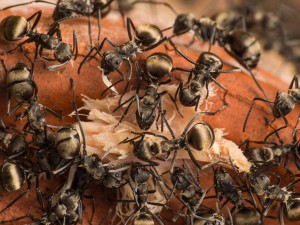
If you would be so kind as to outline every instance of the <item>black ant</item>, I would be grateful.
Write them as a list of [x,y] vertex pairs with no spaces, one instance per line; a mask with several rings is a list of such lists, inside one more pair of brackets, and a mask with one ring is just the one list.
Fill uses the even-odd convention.
[[[199,180],[197,180],[200,176],[199,172],[199,168],[197,168],[197,178],[193,174],[188,164],[184,160],[184,168],[178,167],[174,167],[174,170],[166,172],[162,174],[170,173],[171,176],[170,179],[173,185],[173,188],[170,188],[166,183],[165,185],[171,193],[167,199],[168,202],[173,195],[183,203],[183,207],[180,210],[171,220],[172,222],[176,222],[179,216],[184,217],[184,224],[196,224],[201,221],[208,222],[212,222],[211,218],[206,218],[199,215],[199,208],[206,195],[207,190],[203,189],[199,184]],[[175,193],[175,189],[181,192],[181,195],[179,196]],[[187,209],[187,213],[182,213],[185,208]],[[168,208],[170,207],[165,206]]]
[[196,66],[191,69],[175,68],[185,72],[189,72],[189,76],[188,81],[185,86],[187,87],[183,87],[183,82],[181,81],[176,92],[175,97],[175,102],[179,93],[179,100],[184,106],[191,107],[195,106],[196,112],[201,98],[201,93],[204,87],[207,90],[206,99],[209,95],[208,84],[212,81],[225,91],[223,98],[224,105],[222,109],[228,105],[225,98],[227,94],[228,90],[223,85],[219,83],[216,79],[221,73],[226,73],[237,72],[241,71],[238,67],[231,70],[222,70],[223,64],[222,60],[216,55],[210,52],[202,52],[199,56],[196,62],[187,56],[180,50],[175,45],[171,40],[169,40],[171,44],[174,48],[176,52],[180,54],[186,60]]
[[300,200],[295,196],[299,196],[299,194],[288,190],[294,188],[295,185],[300,182],[300,179],[295,180],[290,183],[286,186],[281,188],[279,184],[280,184],[280,178],[278,178],[278,182],[274,185],[270,185],[266,186],[265,190],[265,200],[263,206],[264,210],[263,212],[263,216],[266,217],[273,203],[276,201],[280,202],[279,211],[279,219],[280,225],[284,225],[283,215],[284,217],[284,210],[285,208],[285,213],[288,219],[289,220],[296,221],[300,220],[300,212],[299,208],[300,204]]
[[[254,199],[251,190],[250,192],[243,181],[243,186],[237,186],[234,182],[236,177],[233,177],[228,173],[226,169],[222,167],[218,167],[218,168],[214,170],[214,186],[216,193],[217,199],[222,200],[225,196],[226,200],[219,209],[222,209],[230,201],[234,206],[231,212],[234,212],[235,208],[238,211],[233,214],[233,224],[244,224],[246,220],[252,225],[261,224],[262,218],[261,212],[260,212]],[[246,189],[250,196],[251,200],[246,199],[242,196],[242,192]],[[249,203],[254,207],[247,207],[244,205],[244,201]],[[239,174],[235,169],[235,167],[231,164],[235,172],[235,173]]]
[[[156,47],[166,40],[167,40],[167,37],[163,37],[161,30],[157,26],[150,24],[141,24],[136,28],[130,18],[127,18],[127,24],[128,36],[130,41],[120,45],[116,44],[108,38],[105,38],[100,45],[99,48],[94,47],[90,51],[85,57],[81,63],[78,69],[78,74],[80,74],[81,68],[87,60],[90,55],[95,51],[102,59],[100,69],[102,72],[102,78],[106,85],[109,87],[101,93],[101,97],[106,91],[111,90],[117,92],[114,88],[115,85],[126,79],[126,85],[122,94],[120,98],[119,103],[120,103],[123,96],[127,90],[129,86],[129,82],[131,78],[132,74],[132,63],[133,61],[140,77],[142,73],[136,60],[136,55],[150,50]],[[110,73],[115,72],[116,70],[121,77],[121,79],[112,84],[108,79]],[[125,60],[127,61],[129,67],[127,76],[124,75],[119,69]],[[105,51],[103,55],[100,52],[103,47],[105,42],[107,42],[113,46],[114,50]],[[131,26],[134,31],[134,38],[132,35],[131,30]]]
[[[259,98],[254,98],[251,105],[246,117],[245,120],[243,127],[243,132],[245,131],[248,119],[256,101],[260,101],[274,104],[272,110],[274,118],[270,123],[271,124],[278,118],[282,118],[285,124],[285,125],[277,129],[275,129],[264,138],[264,141],[267,141],[268,138],[275,133],[276,133],[281,130],[286,128],[289,125],[285,115],[287,115],[294,109],[295,105],[296,104],[300,104],[300,90],[299,86],[298,75],[295,75],[293,78],[291,83],[288,89],[288,92],[284,92],[278,91],[277,93],[274,101],[270,101],[265,99]],[[296,88],[292,89],[294,84]]]
[[[124,224],[124,225],[128,224],[131,219],[135,216],[132,224],[154,224],[154,220],[158,222],[160,225],[164,225],[163,221],[156,215],[150,211],[147,205],[152,205],[162,207],[166,206],[164,204],[155,202],[148,201],[148,195],[156,192],[155,180],[155,179],[159,179],[153,171],[146,169],[144,165],[135,162],[132,166],[131,171],[129,177],[129,184],[132,190],[133,195],[135,200],[130,200],[124,199],[120,200],[116,200],[113,202],[125,202],[129,203],[133,202],[137,205],[134,211],[129,215]],[[154,186],[155,188],[153,190],[149,190],[148,185],[148,181],[150,178],[151,173],[153,177]]]
[[[294,174],[288,166],[288,163],[290,154],[294,155],[294,161],[296,166],[300,171],[300,163],[299,144],[299,140],[297,140],[297,133],[298,131],[297,126],[300,120],[300,115],[294,127],[292,133],[292,142],[285,144],[279,139],[281,143],[279,146],[276,142],[258,141],[252,141],[248,139],[243,142],[239,147],[246,144],[245,152],[252,163],[256,167],[261,167],[262,165],[275,166],[279,166],[282,161],[282,157],[285,156],[284,163],[284,167],[292,178],[294,178]],[[249,149],[249,144],[251,143],[268,145],[272,146],[264,146],[261,148],[255,148]]]
[[[159,164],[151,160],[154,156],[157,159],[164,161],[168,159],[172,151],[174,151],[174,157],[173,155],[171,170],[173,170],[173,165],[176,158],[177,152],[179,149],[183,149],[187,151],[190,157],[193,162],[199,169],[203,169],[207,166],[201,166],[193,155],[192,151],[189,146],[190,146],[199,151],[209,149],[213,145],[214,141],[214,132],[210,125],[206,123],[202,122],[197,123],[192,126],[194,121],[202,114],[210,115],[214,115],[216,112],[199,112],[194,116],[186,126],[183,132],[180,137],[176,140],[174,133],[165,118],[164,119],[171,133],[173,139],[168,139],[166,136],[149,132],[144,132],[135,137],[131,139],[126,139],[119,144],[128,142],[133,144],[133,154],[139,159],[144,161],[149,162],[154,165],[158,165]],[[156,141],[150,144],[148,140],[145,140],[146,135],[151,135],[163,139],[162,141]],[[163,154],[166,155],[162,158],[159,156]],[[208,165],[218,163],[214,162]],[[138,142],[134,140],[139,139]]]
[[[146,90],[143,97],[138,97],[139,88],[137,89],[136,94],[121,104],[112,111],[115,112],[123,106],[128,103],[129,103],[122,115],[120,119],[118,124],[121,122],[128,112],[128,111],[133,103],[136,102],[138,106],[136,112],[136,120],[140,128],[144,130],[148,130],[153,123],[156,117],[156,108],[160,109],[158,119],[160,116],[163,124],[164,111],[162,108],[162,95],[168,94],[171,99],[174,103],[176,107],[178,112],[179,112],[175,101],[171,95],[166,91],[158,93],[158,89],[161,84],[165,84],[170,82],[170,79],[162,82],[157,81],[165,76],[170,73],[173,68],[172,59],[168,55],[161,53],[154,53],[147,58],[146,63],[147,79],[149,80],[149,84],[143,88]],[[163,130],[163,126],[161,126],[162,132]]]
[[[19,47],[23,46],[25,44],[34,42],[36,44],[34,61],[37,61],[38,54],[44,59],[48,61],[57,61],[62,64],[49,66],[47,70],[55,70],[56,68],[64,65],[72,59],[72,55],[74,54],[74,60],[76,60],[78,53],[78,49],[76,32],[73,30],[73,50],[71,45],[67,43],[62,41],[62,38],[59,23],[54,23],[50,28],[47,34],[32,32],[27,34],[28,38],[24,41],[18,44],[16,48],[8,51],[8,53],[15,51]],[[43,48],[54,51],[53,58],[49,58],[43,55]],[[56,33],[57,37],[53,37]]]

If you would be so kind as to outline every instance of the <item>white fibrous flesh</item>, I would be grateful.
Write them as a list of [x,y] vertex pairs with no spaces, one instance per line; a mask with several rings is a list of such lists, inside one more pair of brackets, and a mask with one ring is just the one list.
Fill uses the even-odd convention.
[[[138,133],[144,132],[139,127],[135,119],[135,112],[137,108],[136,102],[133,103],[123,121],[119,124],[120,117],[128,105],[127,104],[116,112],[112,112],[118,105],[120,95],[117,95],[99,100],[94,100],[83,95],[84,106],[78,110],[80,115],[86,115],[89,122],[81,122],[85,133],[88,154],[96,153],[101,156],[109,149],[111,149],[106,159],[121,161],[123,162],[138,161],[132,154],[133,147],[131,143],[119,144],[126,139],[131,139],[138,136]],[[236,144],[231,141],[224,138],[225,133],[223,128],[214,128],[215,138],[215,142],[210,149],[201,151],[193,151],[195,158],[203,163],[215,162],[220,160],[224,166],[232,167],[228,162],[231,160],[234,166],[241,172],[248,172],[251,165]],[[165,116],[176,137],[180,137],[187,124],[196,113],[194,107],[185,107],[177,100],[178,107],[184,118],[181,118],[174,105],[174,103],[168,95],[164,95],[162,103],[163,109],[167,111]],[[118,217],[122,219],[122,216],[130,215],[134,208],[134,204],[118,204],[116,212]],[[155,121],[148,131],[156,134],[160,134],[164,135],[170,139],[172,138],[170,133],[165,124],[161,133],[160,119],[157,125],[159,129],[157,129]],[[120,191],[120,199],[134,199],[132,195],[132,191],[129,185],[125,185]],[[208,99],[204,99],[207,93],[201,93],[202,98],[200,99],[201,111],[209,111],[212,104]],[[174,97],[178,85],[160,85],[159,92],[167,90]],[[158,161],[160,165],[157,172],[164,172],[170,170],[170,164],[171,156],[167,162]],[[149,197],[153,202],[160,202],[164,199],[161,192],[158,191]],[[179,149],[176,159],[190,159],[188,152]],[[123,96],[122,103],[137,93],[134,91],[130,91]],[[162,140],[161,138],[150,135],[144,136],[149,142]],[[214,95],[214,91],[211,85],[209,85],[209,92],[210,96]],[[153,213],[161,208],[149,206]],[[202,120],[201,116],[196,119],[194,124]],[[130,210],[124,209],[129,206]],[[78,132],[80,133],[78,125],[77,126]],[[140,92],[139,96],[143,96]],[[156,115],[159,113],[157,109]],[[87,111],[87,114],[82,113]]]

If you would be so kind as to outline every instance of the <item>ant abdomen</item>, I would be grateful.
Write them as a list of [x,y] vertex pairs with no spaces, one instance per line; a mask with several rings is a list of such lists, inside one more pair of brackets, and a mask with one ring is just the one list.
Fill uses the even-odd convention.
[[28,22],[25,17],[19,16],[9,16],[5,18],[4,18],[0,24],[0,40],[7,41],[15,41],[19,40],[25,36],[28,30]]
[[6,162],[5,164],[1,166],[1,172],[0,170],[1,176],[1,183],[5,190],[9,192],[19,190],[21,187],[25,179],[24,171],[17,165],[13,163]]
[[56,147],[61,157],[68,160],[69,159],[73,159],[79,154],[81,145],[78,132],[74,128],[70,127],[63,127],[57,132],[55,140]]
[[198,123],[193,126],[188,132],[187,134],[187,138],[188,144],[192,146],[195,149],[199,151],[206,150],[210,148],[213,144],[215,139],[214,133],[212,128],[209,124],[202,122],[203,123]]
[[149,46],[153,45],[157,43],[162,39],[163,35],[160,29],[156,26],[152,24],[142,24],[138,26],[135,31],[135,38],[137,42],[141,43],[141,45],[145,46]]
[[168,74],[172,71],[173,67],[173,61],[171,57],[165,54],[161,53],[154,53],[148,57],[146,63],[147,73],[151,80],[156,81],[162,78],[167,74]]
[[12,97],[18,101],[27,101],[31,99],[34,94],[35,89],[33,83],[34,82],[29,80],[31,80],[31,71],[26,65],[22,63],[18,63],[8,72],[7,76],[6,83],[9,88],[9,91]]

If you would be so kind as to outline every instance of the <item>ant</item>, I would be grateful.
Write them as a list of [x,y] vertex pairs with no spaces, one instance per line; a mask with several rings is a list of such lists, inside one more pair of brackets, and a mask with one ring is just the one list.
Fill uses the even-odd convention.
[[[274,101],[270,101],[265,99],[259,98],[254,98],[251,105],[246,117],[245,120],[243,127],[243,132],[245,132],[246,127],[248,119],[256,101],[260,101],[269,103],[273,104],[272,111],[274,117],[273,120],[268,124],[272,124],[277,118],[282,118],[285,124],[285,125],[277,129],[275,129],[264,138],[264,141],[267,141],[268,138],[275,133],[276,133],[281,130],[286,128],[289,125],[285,115],[287,115],[294,109],[295,105],[296,104],[300,104],[300,90],[299,86],[298,75],[295,75],[292,80],[287,92],[283,92],[279,91],[277,93]],[[294,84],[295,84],[295,88],[293,89]]]
[[[180,210],[171,220],[172,222],[176,222],[179,216],[184,217],[184,224],[195,224],[201,221],[208,222],[212,222],[211,218],[206,218],[199,215],[199,208],[206,195],[206,190],[202,188],[199,184],[200,172],[199,168],[197,168],[197,175],[198,181],[192,172],[188,164],[183,160],[184,164],[184,168],[178,167],[174,167],[174,170],[168,171],[162,174],[170,173],[171,176],[170,179],[173,185],[173,188],[170,188],[166,183],[165,185],[171,193],[167,199],[168,202],[174,194],[176,198],[183,203],[183,207]],[[182,192],[180,197],[175,193],[175,189]],[[182,213],[185,208],[187,209],[187,212],[183,214]],[[210,166],[212,165],[207,165]]]
[[184,106],[191,107],[195,106],[196,112],[201,98],[201,92],[205,86],[207,92],[206,99],[209,95],[208,84],[212,81],[225,91],[223,98],[224,105],[222,109],[224,109],[228,104],[225,98],[227,94],[228,90],[221,84],[215,79],[222,73],[240,72],[241,71],[238,67],[231,70],[222,70],[223,64],[222,60],[216,55],[210,52],[202,52],[199,56],[196,62],[187,56],[170,40],[169,40],[175,51],[181,55],[186,60],[196,66],[191,69],[175,68],[185,72],[189,72],[189,77],[185,88],[181,80],[176,92],[175,97],[175,102],[179,93],[179,100]]
[[[298,148],[299,148],[299,140],[297,140],[297,130],[298,132],[297,126],[300,120],[300,115],[294,127],[292,133],[292,142],[286,144],[282,142],[279,146],[276,142],[258,141],[254,141],[246,140],[239,146],[246,144],[245,152],[249,154],[249,158],[255,166],[260,166],[264,164],[273,164],[279,166],[282,161],[282,157],[285,156],[284,167],[287,171],[290,176],[294,177],[293,173],[288,166],[289,156],[291,153],[294,157],[294,161],[296,166],[300,171],[300,156]],[[269,147],[256,148],[249,150],[249,144],[251,143],[272,145]]]
[[[248,189],[245,183],[243,181],[243,187],[234,185],[235,178],[230,175],[224,167],[219,167],[216,169],[214,169],[214,186],[216,193],[217,198],[221,201],[224,196],[226,200],[219,209],[221,209],[229,202],[233,204],[234,206],[231,212],[234,212],[237,208],[237,212],[233,216],[233,224],[244,224],[246,220],[252,225],[261,224],[262,219],[261,213],[258,208],[254,198],[252,194]],[[243,189],[246,188],[252,200],[244,199],[242,195],[242,190],[237,189]],[[245,206],[244,201],[250,203],[254,208]],[[232,163],[231,164],[235,172],[235,173],[239,174],[238,173]],[[248,216],[251,215],[251,218]]]
[[263,214],[264,218],[268,213],[273,203],[276,201],[280,202],[279,211],[279,219],[280,225],[283,225],[284,223],[283,217],[284,213],[284,209],[285,209],[285,213],[289,221],[290,220],[296,221],[300,220],[299,207],[300,205],[299,198],[295,198],[294,196],[299,196],[299,194],[288,190],[294,188],[295,185],[300,182],[300,179],[295,180],[290,183],[286,186],[281,188],[279,184],[280,184],[280,178],[278,178],[278,180],[277,184],[273,185],[269,185],[264,189],[265,193],[265,200],[263,206],[264,209]]
[[[136,115],[136,120],[140,128],[144,130],[148,130],[151,126],[156,118],[156,114],[155,112],[156,108],[159,108],[159,114],[158,119],[160,116],[163,124],[164,111],[162,108],[162,95],[168,94],[171,99],[174,103],[178,112],[179,112],[175,101],[171,95],[166,91],[158,93],[158,89],[161,84],[170,83],[171,79],[162,82],[158,82],[159,79],[162,78],[171,72],[173,68],[172,59],[168,55],[161,53],[154,53],[147,58],[146,63],[146,69],[148,76],[148,85],[144,89],[146,90],[143,97],[138,97],[139,88],[137,89],[136,94],[121,104],[112,111],[115,112],[129,102],[120,119],[118,124],[122,122],[123,118],[125,117],[133,103],[136,102],[138,107],[135,113]],[[163,131],[163,126],[161,126],[161,130]]]
[[[71,45],[67,43],[62,41],[61,31],[60,30],[60,26],[58,22],[55,22],[50,28],[47,34],[40,33],[36,32],[31,32],[27,34],[28,38],[24,41],[19,43],[14,49],[8,51],[7,53],[14,52],[17,48],[22,46],[25,44],[34,42],[36,44],[35,51],[34,61],[37,61],[38,54],[39,56],[48,61],[57,61],[61,64],[49,66],[47,69],[50,70],[54,70],[59,67],[64,65],[72,59],[72,55],[74,54],[74,60],[76,60],[78,53],[78,49],[76,32],[73,30],[73,50]],[[49,58],[43,55],[43,48],[54,51],[53,58]],[[53,37],[56,33],[57,37]]]
[[[139,163],[133,163],[131,169],[129,177],[129,184],[132,190],[133,195],[135,200],[129,200],[125,199],[113,201],[116,202],[125,202],[129,203],[133,202],[136,203],[136,207],[134,211],[130,214],[124,224],[124,225],[128,224],[131,219],[136,215],[138,215],[133,219],[133,224],[154,224],[154,220],[158,222],[160,225],[164,225],[163,221],[156,215],[150,211],[147,205],[152,205],[161,207],[165,207],[165,204],[154,202],[148,201],[148,195],[156,192],[155,179],[159,179],[154,173],[153,171],[143,168],[146,166]],[[150,178],[150,174],[152,175],[155,188],[154,190],[149,190],[148,185],[148,181]]]
[[[81,63],[78,69],[78,75],[82,67],[87,60],[90,55],[95,51],[102,59],[100,69],[102,72],[102,78],[106,85],[109,85],[101,94],[102,97],[106,91],[111,90],[117,92],[114,87],[117,84],[125,80],[126,80],[126,85],[122,94],[119,100],[120,104],[123,96],[129,87],[129,82],[131,78],[132,74],[132,62],[134,63],[140,77],[142,73],[136,60],[136,55],[150,50],[155,48],[165,41],[168,37],[162,37],[162,31],[156,26],[152,24],[142,24],[137,27],[135,27],[131,19],[127,17],[127,26],[128,36],[130,41],[119,45],[116,44],[108,38],[106,36],[98,48],[94,47],[90,51],[85,57]],[[116,70],[121,77],[121,79],[112,84],[109,80],[109,74]],[[124,75],[119,69],[125,60],[127,61],[129,67],[127,76]],[[102,55],[100,52],[103,47],[106,41],[115,49],[107,51]],[[131,30],[131,26],[134,31],[134,38],[132,35]]]
[[[154,165],[158,165],[159,164],[151,160],[154,156],[157,159],[164,161],[168,159],[172,151],[174,151],[172,162],[171,170],[172,172],[174,163],[177,153],[178,149],[183,149],[187,151],[191,159],[196,166],[201,170],[207,166],[201,166],[198,162],[194,156],[189,146],[190,146],[198,151],[207,150],[213,145],[214,141],[214,132],[210,125],[204,122],[197,123],[192,126],[193,122],[202,114],[210,115],[214,115],[216,112],[199,112],[194,116],[186,126],[183,132],[180,137],[176,139],[173,131],[164,117],[165,122],[169,129],[171,133],[173,139],[168,139],[166,136],[149,132],[144,132],[135,137],[131,139],[126,138],[125,140],[120,143],[129,143],[133,144],[133,154],[139,159],[150,163]],[[151,135],[163,139],[162,141],[156,141],[150,144],[148,140],[144,140],[146,135]],[[165,154],[165,157],[162,158],[158,155]],[[208,165],[218,163],[214,162]],[[138,142],[134,140],[139,139]]]

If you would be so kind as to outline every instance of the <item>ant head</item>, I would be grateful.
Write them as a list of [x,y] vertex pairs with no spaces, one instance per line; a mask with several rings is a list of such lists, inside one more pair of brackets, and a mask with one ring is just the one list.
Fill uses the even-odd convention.
[[193,179],[192,175],[188,173],[188,172],[183,169],[179,167],[174,167],[174,171],[171,176],[171,181],[174,186],[175,184],[175,188],[178,190],[184,190],[188,188],[191,184],[191,180]]
[[114,51],[108,51],[104,54],[104,58],[101,62],[101,69],[102,69],[104,74],[107,75],[112,72],[116,70],[120,67],[123,62],[123,59],[120,54],[119,54]]
[[290,94],[292,95],[296,103],[300,104],[300,88],[296,88],[298,89],[294,89],[290,90]]
[[191,13],[187,13],[189,14],[179,14],[176,19],[174,23],[174,28],[173,30],[174,34],[178,34],[185,31],[189,31],[189,30],[193,29],[193,27],[195,23],[195,18],[193,14]]
[[223,62],[222,62],[221,58],[214,54],[210,52],[202,52],[197,60],[196,65],[196,69],[198,70],[211,72],[210,73],[212,77],[217,78],[220,73],[216,71],[218,71],[221,70],[223,66]]

